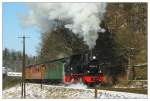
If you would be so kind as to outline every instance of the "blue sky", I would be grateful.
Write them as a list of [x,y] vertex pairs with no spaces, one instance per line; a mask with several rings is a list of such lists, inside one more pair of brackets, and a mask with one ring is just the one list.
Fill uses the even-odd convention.
[[26,4],[24,3],[3,3],[2,7],[3,11],[3,16],[2,14],[3,20],[3,29],[2,27],[3,33],[3,49],[5,48],[12,49],[18,51],[22,51],[22,39],[17,38],[21,36],[24,34],[27,36],[31,37],[29,38],[27,38],[26,43],[26,53],[30,55],[37,55],[37,51],[36,53],[38,47],[41,47],[39,46],[40,40],[40,33],[37,28],[33,27],[27,28],[22,27],[20,23],[21,23],[21,20],[19,16],[17,15],[20,14],[26,14],[29,10]]

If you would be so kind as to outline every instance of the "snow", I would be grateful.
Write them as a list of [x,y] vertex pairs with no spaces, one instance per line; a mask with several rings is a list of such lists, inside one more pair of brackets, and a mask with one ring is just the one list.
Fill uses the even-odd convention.
[[[111,91],[101,90],[100,89],[98,98],[115,98],[126,99],[130,99],[128,98],[133,99],[137,99],[142,98],[140,99],[147,98],[148,98],[148,96],[144,94],[137,94],[133,93],[121,92]],[[100,92],[101,92],[101,93],[100,94]],[[102,94],[102,92],[103,92],[103,93]]]
[[67,88],[80,89],[86,89],[88,87],[82,83],[78,83],[76,84],[71,84],[67,86]]
[[[45,99],[43,98],[49,99],[47,98],[62,99],[62,98],[69,99],[67,98],[76,99],[88,98],[93,99],[94,97],[94,90],[92,89],[87,89],[85,85],[80,84],[67,86],[68,87],[63,86],[45,85],[44,84],[42,90],[40,84],[35,84],[27,83],[26,86],[26,98],[29,99],[34,99],[38,98]],[[104,90],[98,90],[98,93],[97,98],[100,99],[108,99],[112,98],[126,99],[133,99],[148,98],[148,95],[142,94],[128,93],[124,92],[120,92]],[[1,97],[8,99],[6,98],[11,98],[20,99],[21,97],[21,85],[17,85],[11,88],[3,90],[3,96]]]

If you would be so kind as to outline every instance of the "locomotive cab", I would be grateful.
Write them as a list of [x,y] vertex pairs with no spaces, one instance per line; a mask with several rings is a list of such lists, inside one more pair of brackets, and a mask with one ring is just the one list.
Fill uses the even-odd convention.
[[81,62],[83,62],[81,57],[83,56],[80,54],[78,55],[73,55],[68,62],[68,64],[66,61],[65,70],[64,83],[67,84],[77,83],[81,81],[81,77],[83,73],[81,72],[83,72],[81,64],[83,63]]

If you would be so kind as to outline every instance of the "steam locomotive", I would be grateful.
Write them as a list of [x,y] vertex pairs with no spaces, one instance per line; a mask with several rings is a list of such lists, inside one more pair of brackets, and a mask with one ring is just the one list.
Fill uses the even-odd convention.
[[82,82],[87,85],[90,86],[103,83],[104,76],[103,75],[103,69],[99,66],[99,62],[96,56],[97,55],[85,54],[78,54],[76,55],[70,56],[70,57],[53,61],[51,62],[52,63],[48,62],[44,64],[31,65],[26,67],[25,70],[25,80],[28,81],[47,83],[52,82],[62,82],[67,85],[70,84],[75,83]]
[[64,83],[67,84],[74,83],[83,82],[85,84],[90,86],[102,83],[104,78],[103,74],[103,70],[102,69],[99,65],[99,63],[95,55],[91,56],[88,55],[90,54],[86,54],[82,55],[76,55],[72,57],[71,58],[67,64],[66,62],[65,70]]

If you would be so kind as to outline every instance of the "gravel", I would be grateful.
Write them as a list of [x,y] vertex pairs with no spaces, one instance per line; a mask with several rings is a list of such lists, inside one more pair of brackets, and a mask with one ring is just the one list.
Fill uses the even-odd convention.
[[[94,97],[94,90],[92,89],[87,89],[85,85],[79,84],[76,87],[75,85],[71,86],[61,86],[47,85],[43,85],[43,87],[41,90],[41,85],[39,84],[33,84],[29,83],[27,84],[26,85],[26,98],[29,99],[38,99],[36,98],[45,99],[86,99],[84,98],[93,99]],[[148,95],[142,94],[128,93],[124,92],[120,92],[104,90],[98,90],[98,93],[97,98],[100,99],[133,99],[148,98]],[[3,90],[2,95],[3,93],[2,97],[5,99],[20,99],[21,97],[21,86],[19,85],[17,85],[13,87],[8,89]]]

